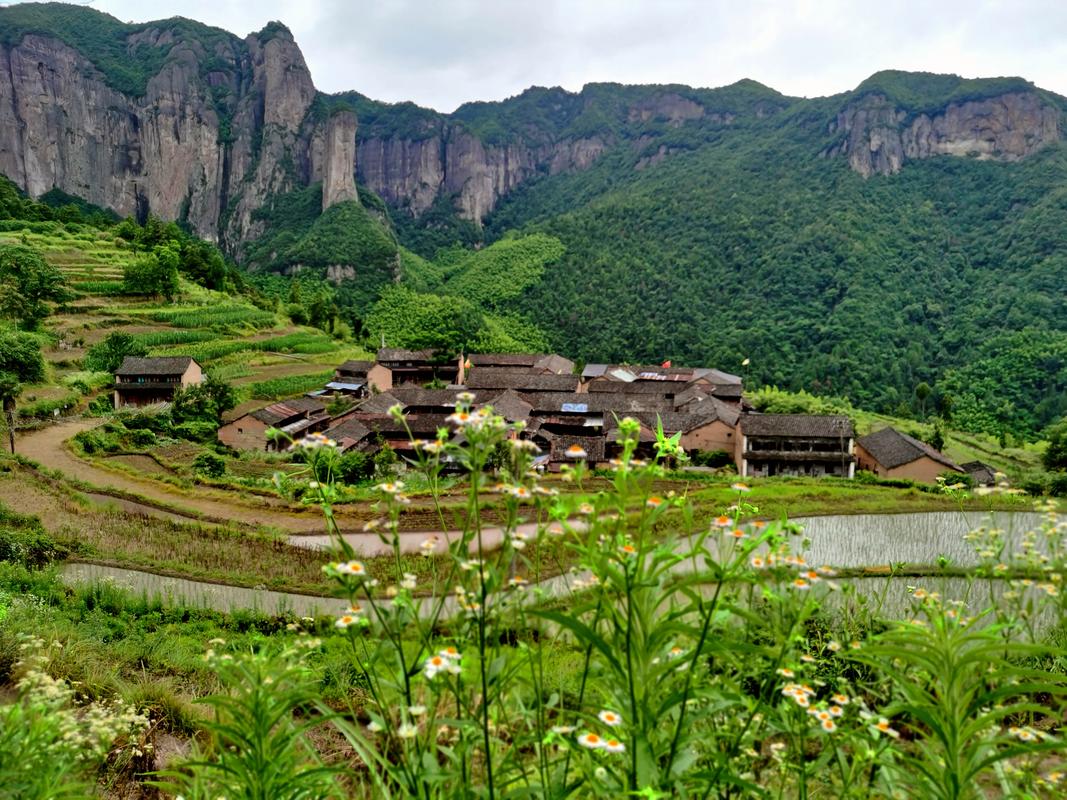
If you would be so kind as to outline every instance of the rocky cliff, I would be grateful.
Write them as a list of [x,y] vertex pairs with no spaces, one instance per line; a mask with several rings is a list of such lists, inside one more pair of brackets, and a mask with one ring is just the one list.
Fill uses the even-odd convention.
[[845,154],[851,168],[865,177],[876,174],[887,175],[897,173],[907,160],[946,155],[1013,161],[1029,155],[1045,145],[1060,139],[1062,112],[1036,92],[1012,92],[986,99],[949,103],[938,112],[913,114],[881,94],[870,94],[843,108],[830,126],[830,132],[844,135],[840,143],[826,151],[830,155]]
[[323,179],[325,204],[356,198],[354,180],[356,119],[350,112],[323,120],[310,112],[317,95],[302,55],[288,31],[279,25],[241,41],[233,37],[208,50],[201,41],[179,37],[162,22],[127,36],[131,58],[144,48],[167,49],[166,58],[159,71],[148,79],[143,96],[118,92],[92,60],[57,37],[30,34],[0,48],[0,170],[35,197],[55,187],[126,215],[154,214],[164,219],[183,219],[202,237],[234,244],[257,234],[253,213],[273,194]]
[[[232,253],[265,231],[260,210],[278,196],[322,181],[322,207],[358,199],[355,177],[400,212],[419,216],[441,203],[476,223],[485,220],[505,196],[536,177],[588,169],[608,151],[625,144],[622,168],[649,169],[680,152],[720,141],[723,130],[743,130],[769,136],[781,135],[780,111],[808,107],[807,113],[788,116],[797,140],[813,141],[811,152],[841,158],[863,176],[895,174],[909,160],[943,154],[1005,160],[1021,159],[1062,136],[1062,102],[1020,81],[974,92],[929,103],[923,109],[872,88],[812,101],[788,98],[748,80],[716,90],[596,84],[578,93],[536,88],[501,103],[473,103],[448,116],[407,104],[388,106],[352,93],[331,97],[317,93],[300,49],[285,26],[275,23],[244,39],[179,18],[135,27],[82,7],[28,4],[0,9],[0,170],[35,197],[55,187],[121,213],[184,220],[201,236],[222,242]],[[935,79],[968,84],[952,76],[879,74],[907,88]],[[107,36],[80,36],[92,26],[105,26]],[[65,18],[51,33],[38,20]]]

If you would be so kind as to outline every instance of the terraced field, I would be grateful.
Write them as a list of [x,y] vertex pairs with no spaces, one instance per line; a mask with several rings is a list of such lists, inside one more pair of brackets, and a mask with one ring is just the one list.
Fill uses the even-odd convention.
[[108,231],[75,232],[53,226],[45,233],[32,224],[24,230],[0,232],[0,243],[25,244],[36,248],[62,273],[76,296],[49,317],[42,335],[45,355],[52,367],[48,384],[26,388],[19,406],[33,412],[42,401],[60,404],[61,414],[82,408],[87,400],[64,386],[64,379],[79,370],[87,349],[115,331],[125,331],[140,340],[152,355],[188,355],[196,358],[208,373],[237,384],[240,398],[261,404],[314,388],[335,364],[347,358],[365,356],[361,349],[343,344],[319,330],[295,326],[273,310],[258,308],[244,298],[214,292],[182,280],[180,295],[174,303],[123,295],[123,268],[140,255]]

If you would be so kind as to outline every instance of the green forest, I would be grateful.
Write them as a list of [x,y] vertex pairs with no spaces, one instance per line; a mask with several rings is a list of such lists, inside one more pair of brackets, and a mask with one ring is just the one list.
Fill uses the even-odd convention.
[[[1067,149],[1061,140],[1015,162],[944,156],[907,161],[899,173],[861,178],[838,152],[846,137],[841,112],[874,93],[897,105],[903,123],[953,104],[1027,92],[1062,116],[1067,101],[1020,78],[966,79],[951,75],[886,71],[871,76],[850,93],[814,99],[790,98],[749,79],[718,89],[590,83],[578,93],[537,86],[502,102],[468,103],[447,115],[409,103],[385,104],[353,91],[317,97],[308,114],[317,117],[344,106],[357,112],[359,139],[421,140],[473,134],[485,147],[547,148],[593,137],[605,147],[587,170],[541,170],[504,194],[484,221],[463,220],[447,193],[417,217],[404,204],[392,208],[361,184],[358,203],[343,203],[322,213],[319,183],[274,196],[254,216],[265,233],[230,252],[251,284],[328,330],[340,320],[366,342],[433,343],[445,348],[553,349],[578,361],[663,361],[744,370],[747,383],[846,398],[858,407],[900,415],[940,414],[964,429],[1032,439],[1067,412]],[[83,8],[31,4],[4,9],[2,43],[48,31],[87,54],[114,87],[136,95],[164,61],[172,45],[126,45],[129,35],[145,30]],[[159,23],[193,46],[228,55],[203,69],[237,71],[247,45],[219,30],[176,18]],[[226,120],[233,97],[219,93],[219,111]],[[259,34],[263,41],[282,29],[274,23]],[[56,203],[75,208],[77,197],[58,196]]]

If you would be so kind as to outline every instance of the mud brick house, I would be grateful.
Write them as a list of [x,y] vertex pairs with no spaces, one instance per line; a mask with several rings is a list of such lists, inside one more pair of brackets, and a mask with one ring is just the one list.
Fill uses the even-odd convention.
[[850,418],[841,415],[773,414],[743,414],[739,419],[736,458],[739,473],[744,477],[763,477],[779,475],[854,477],[856,459],[854,452],[854,430]]
[[137,357],[127,356],[115,372],[114,404],[116,408],[124,406],[141,406],[171,401],[178,390],[201,383],[204,379],[201,366],[191,357]]
[[[313,432],[322,432],[330,425],[331,419],[322,402],[313,398],[301,397],[273,404],[243,415],[220,427],[217,433],[219,441],[237,450],[269,450],[285,449],[290,441],[298,441]],[[266,432],[270,427],[282,431],[288,438],[276,442],[267,437]]]
[[462,359],[451,360],[438,357],[433,350],[428,349],[415,351],[397,348],[381,348],[377,354],[376,361],[366,373],[367,384],[374,390],[381,392],[389,391],[392,387],[408,384],[422,385],[437,382],[444,385],[455,384],[462,378]]
[[880,477],[904,478],[927,483],[934,483],[939,475],[945,472],[965,473],[964,469],[929,445],[890,427],[887,427],[856,440],[856,455],[859,468],[872,472]]

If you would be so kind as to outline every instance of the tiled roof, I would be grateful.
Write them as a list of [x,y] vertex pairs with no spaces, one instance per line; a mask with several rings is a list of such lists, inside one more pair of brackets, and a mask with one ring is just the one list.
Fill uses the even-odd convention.
[[852,422],[847,416],[841,415],[775,414],[746,414],[741,417],[741,432],[747,436],[787,436],[825,438],[851,438],[854,434]]
[[539,354],[489,353],[471,354],[467,357],[472,367],[531,367],[540,359],[545,357]]
[[492,406],[495,413],[503,417],[510,422],[524,421],[528,419],[532,411],[532,405],[513,390],[506,390],[498,395],[485,401],[488,405]]
[[409,350],[401,348],[380,348],[377,353],[377,362],[383,362],[406,361],[431,361],[434,357],[434,351],[430,349],[414,350]]
[[922,457],[928,457],[944,465],[950,469],[962,472],[965,470],[929,445],[890,427],[886,428],[857,439],[857,444],[863,447],[882,467],[889,469],[912,462]]
[[300,397],[273,404],[252,412],[250,416],[268,425],[275,426],[284,421],[297,416],[313,416],[325,413],[325,404],[313,398]]
[[473,391],[480,389],[511,389],[526,391],[575,392],[579,384],[578,376],[570,375],[534,374],[527,371],[519,371],[508,368],[492,368],[482,367],[472,371],[465,385]]
[[581,447],[586,453],[586,460],[592,463],[605,461],[605,438],[601,436],[588,437],[567,435],[554,435],[550,441],[550,453],[552,461],[575,462],[579,459],[570,458],[565,454],[568,448],[575,445]]
[[667,395],[682,391],[684,384],[672,381],[644,380],[636,380],[631,382],[610,380],[596,380],[588,383],[587,392],[591,394],[610,393],[644,394]]
[[388,393],[373,394],[361,402],[357,407],[358,412],[363,413],[387,413],[389,409],[398,403],[398,399],[392,393]]
[[369,370],[373,367],[375,362],[363,360],[348,360],[337,367],[336,371],[342,373],[360,375],[366,375]]
[[594,394],[584,393],[524,392],[523,397],[538,412],[560,412],[565,404],[575,407],[585,406],[586,411],[590,413],[606,413],[614,411],[623,414],[641,412],[672,411],[673,407],[670,400],[659,394],[638,394],[604,393]]
[[406,407],[417,406],[426,406],[437,407],[450,410],[455,407],[457,393],[463,390],[447,389],[428,389],[415,385],[396,386],[390,390],[390,394]]
[[736,425],[740,415],[740,411],[735,405],[726,403],[714,396],[701,393],[690,395],[685,402],[679,402],[681,395],[675,397],[678,410],[693,414],[702,415],[710,419],[719,419],[732,427]]
[[349,419],[327,429],[325,435],[336,442],[343,450],[351,447],[361,442],[371,433],[371,429],[357,419]]
[[557,354],[551,354],[542,357],[534,363],[533,368],[536,370],[558,375],[569,375],[573,374],[575,366],[574,362]]
[[139,375],[182,375],[195,360],[191,357],[185,356],[163,357],[140,357],[126,356],[114,375],[120,376]]

